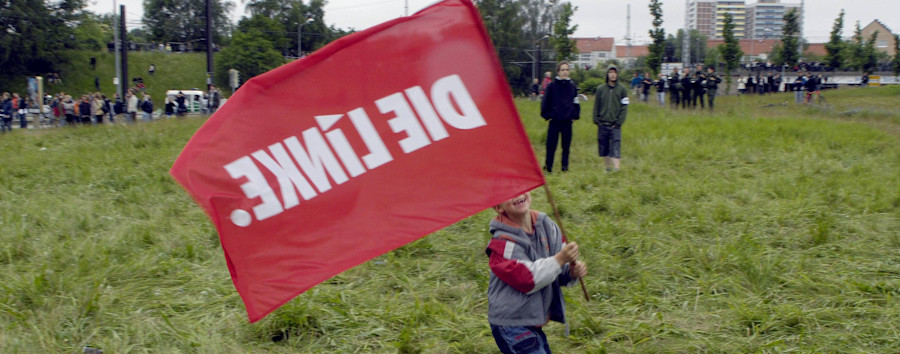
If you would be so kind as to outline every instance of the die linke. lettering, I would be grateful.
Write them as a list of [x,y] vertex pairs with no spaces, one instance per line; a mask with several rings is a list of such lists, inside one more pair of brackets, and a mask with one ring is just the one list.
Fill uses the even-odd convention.
[[[234,180],[246,180],[240,187],[247,199],[259,198],[261,202],[252,208],[252,213],[238,208],[231,212],[231,220],[236,226],[247,227],[255,218],[258,222],[277,215],[300,204],[300,199],[309,200],[332,189],[329,177],[338,185],[378,167],[391,162],[393,158],[365,110],[357,108],[345,113],[369,152],[361,157],[351,146],[342,129],[331,129],[345,114],[314,116],[318,126],[304,130],[299,136],[292,136],[228,163],[224,168]],[[396,117],[386,120],[393,133],[405,133],[406,137],[399,140],[398,144],[403,153],[408,154],[450,136],[447,126],[463,130],[473,129],[487,125],[484,118],[458,75],[450,75],[435,81],[430,90],[430,96],[418,85],[376,100],[375,104],[382,114],[393,113]],[[269,184],[260,167],[272,174],[277,180],[281,199]]]

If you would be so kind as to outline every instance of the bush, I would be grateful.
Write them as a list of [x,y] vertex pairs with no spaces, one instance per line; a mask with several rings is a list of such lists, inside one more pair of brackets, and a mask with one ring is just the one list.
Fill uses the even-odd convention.
[[605,83],[607,81],[603,78],[590,78],[582,82],[578,83],[579,94],[580,93],[587,95],[594,94],[598,86]]

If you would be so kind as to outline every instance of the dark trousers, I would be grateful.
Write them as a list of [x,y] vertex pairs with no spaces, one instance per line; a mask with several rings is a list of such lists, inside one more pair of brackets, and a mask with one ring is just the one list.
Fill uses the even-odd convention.
[[562,159],[561,163],[563,172],[568,170],[568,168],[570,147],[572,138],[572,127],[573,121],[569,120],[561,121],[554,119],[549,121],[548,134],[546,144],[545,170],[552,171],[554,161],[554,157],[560,134],[562,137]]
[[682,105],[682,108],[688,108],[692,99],[691,94],[692,91],[688,89],[689,90],[683,90],[682,93],[681,101]]
[[695,90],[693,97],[692,107],[696,109],[698,98],[699,100],[701,109],[704,108],[704,94],[702,90]]
[[717,91],[716,89],[709,89],[708,92],[708,103],[710,110],[713,110],[714,106],[714,102]]
[[671,97],[670,100],[671,104],[676,108],[680,105],[681,97],[680,93],[681,91],[676,89],[672,89],[670,92]]

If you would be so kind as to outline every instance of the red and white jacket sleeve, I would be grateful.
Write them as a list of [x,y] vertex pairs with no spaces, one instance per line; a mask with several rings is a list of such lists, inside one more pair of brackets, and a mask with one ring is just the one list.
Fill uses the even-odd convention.
[[553,256],[532,261],[525,259],[523,248],[512,241],[503,239],[492,239],[488,247],[490,251],[489,265],[492,272],[503,281],[512,287],[526,294],[531,294],[551,284],[560,275],[562,268]]

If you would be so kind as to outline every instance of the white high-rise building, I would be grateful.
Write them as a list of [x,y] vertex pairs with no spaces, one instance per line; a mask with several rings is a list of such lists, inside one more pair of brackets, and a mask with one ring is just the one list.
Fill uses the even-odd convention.
[[[757,2],[746,6],[747,33],[746,37],[752,39],[781,39],[784,25],[784,15],[789,11],[793,9],[797,10],[799,15],[802,9],[800,3],[782,3],[781,0],[758,0]],[[803,26],[803,16],[799,16],[800,28]]]

